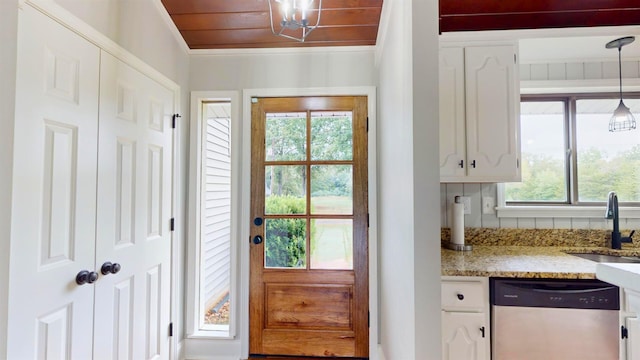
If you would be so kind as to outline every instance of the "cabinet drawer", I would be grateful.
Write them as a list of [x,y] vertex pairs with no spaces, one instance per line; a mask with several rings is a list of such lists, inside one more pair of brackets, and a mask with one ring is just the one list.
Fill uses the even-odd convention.
[[441,305],[443,310],[474,311],[485,311],[485,305],[488,301],[488,295],[486,291],[486,286],[482,282],[466,281],[442,281],[441,298]]

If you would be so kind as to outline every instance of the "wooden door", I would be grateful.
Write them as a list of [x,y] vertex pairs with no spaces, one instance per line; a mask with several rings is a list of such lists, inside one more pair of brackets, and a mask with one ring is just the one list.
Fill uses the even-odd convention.
[[90,284],[77,285],[75,281],[76,276],[81,270],[94,271],[98,86],[99,49],[27,5],[20,13],[15,127],[14,132],[14,153],[9,304],[8,359],[88,359],[92,357],[93,303],[94,287]]
[[[106,52],[101,53],[101,63],[98,171],[96,267],[102,276],[95,286],[95,332],[94,359],[148,359],[169,357],[170,286],[171,234],[170,230],[171,208],[172,135],[171,117],[174,112],[173,93]],[[101,272],[102,266],[109,263],[119,265],[119,269]]]
[[292,98],[256,98],[252,100],[251,246],[250,317],[250,354],[269,355],[368,357],[368,288],[367,119],[367,97],[296,97]]

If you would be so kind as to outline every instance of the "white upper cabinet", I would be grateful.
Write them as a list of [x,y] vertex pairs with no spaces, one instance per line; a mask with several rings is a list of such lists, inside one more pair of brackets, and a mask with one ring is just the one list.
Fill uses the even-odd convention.
[[516,46],[509,45],[474,46],[446,46],[440,49],[440,174],[441,182],[501,182],[520,181],[519,108],[519,89],[517,71]]

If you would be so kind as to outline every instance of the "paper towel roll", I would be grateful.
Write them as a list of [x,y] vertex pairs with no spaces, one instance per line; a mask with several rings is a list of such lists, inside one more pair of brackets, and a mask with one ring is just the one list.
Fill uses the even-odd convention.
[[451,242],[454,244],[464,245],[465,242],[464,237],[464,203],[455,203],[454,201],[452,208]]

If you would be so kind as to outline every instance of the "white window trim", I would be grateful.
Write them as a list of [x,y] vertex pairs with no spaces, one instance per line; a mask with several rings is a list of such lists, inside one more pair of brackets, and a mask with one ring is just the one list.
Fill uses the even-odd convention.
[[[604,206],[555,205],[541,205],[537,206],[531,205],[523,205],[507,206],[504,194],[504,183],[497,183],[497,201],[496,214],[498,218],[597,218],[604,217]],[[608,92],[617,92],[617,79],[599,79],[597,80],[555,80],[533,81],[520,81],[520,88],[521,94],[552,94],[575,93]],[[634,207],[619,207],[620,218],[640,219],[640,208]],[[640,79],[625,79],[625,91],[640,91]]]
[[[537,206],[531,205],[525,206],[521,205],[513,206],[507,206],[504,194],[504,184],[500,182],[497,186],[498,205],[496,208],[498,218],[604,218],[605,210],[605,206],[589,206],[567,205],[543,205]],[[620,218],[640,218],[640,208],[636,207],[619,207]]]
[[[189,219],[187,255],[186,304],[185,324],[186,328],[186,337],[190,339],[204,339],[227,340],[235,339],[238,319],[238,309],[240,305],[238,289],[238,225],[240,210],[239,181],[241,168],[240,161],[241,157],[240,137],[241,133],[240,100],[240,95],[238,91],[192,91],[191,96],[190,150],[189,191]],[[231,146],[233,155],[231,161],[231,205],[230,284],[230,322],[229,331],[200,329],[199,308],[201,303],[200,286],[201,275],[200,248],[200,200],[201,196],[200,185],[201,176],[202,126],[202,104],[209,101],[231,101]]]

